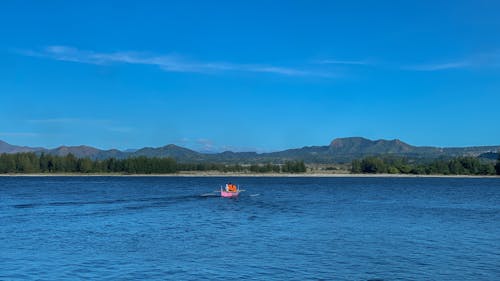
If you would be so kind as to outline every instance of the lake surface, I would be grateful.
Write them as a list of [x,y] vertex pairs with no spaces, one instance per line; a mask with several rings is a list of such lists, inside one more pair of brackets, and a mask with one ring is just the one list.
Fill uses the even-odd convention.
[[[0,280],[59,280],[70,279],[129,280],[133,279],[162,280],[238,279],[259,280],[500,280],[500,179],[412,178],[236,178],[162,177],[0,177]],[[246,190],[238,199],[222,198],[209,194],[227,181],[239,184]]]

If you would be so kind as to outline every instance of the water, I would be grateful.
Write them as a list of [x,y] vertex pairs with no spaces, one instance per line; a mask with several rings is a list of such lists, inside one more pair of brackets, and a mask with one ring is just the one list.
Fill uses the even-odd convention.
[[76,279],[123,280],[139,279],[158,280],[242,279],[254,280],[500,280],[500,179],[402,178],[234,178],[229,180],[242,185],[246,191],[236,200],[207,195],[226,182],[225,178],[125,177],[0,177],[0,280],[53,280]]

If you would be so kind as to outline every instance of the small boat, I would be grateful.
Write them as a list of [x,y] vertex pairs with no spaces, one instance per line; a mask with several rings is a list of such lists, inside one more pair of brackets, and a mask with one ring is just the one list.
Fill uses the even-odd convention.
[[226,184],[225,188],[221,187],[220,191],[221,197],[231,198],[238,197],[238,196],[240,192],[239,188],[235,185],[230,183],[228,184]]

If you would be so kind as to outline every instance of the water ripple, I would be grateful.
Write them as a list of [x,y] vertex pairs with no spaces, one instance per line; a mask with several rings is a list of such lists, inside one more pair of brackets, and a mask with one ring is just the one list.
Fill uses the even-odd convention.
[[107,177],[65,178],[0,178],[0,280],[57,280],[61,279],[120,280],[142,279],[153,280],[218,280],[225,279],[270,280],[500,280],[500,232],[500,179],[446,179],[322,178],[239,178],[230,180],[243,184],[247,191],[233,201],[211,192],[228,179],[222,178],[133,178]]

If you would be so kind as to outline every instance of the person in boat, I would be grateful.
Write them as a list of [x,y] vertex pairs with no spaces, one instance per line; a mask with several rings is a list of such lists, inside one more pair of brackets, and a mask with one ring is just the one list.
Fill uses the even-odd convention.
[[235,184],[229,183],[227,184],[226,185],[226,191],[229,192],[237,192],[237,186]]

